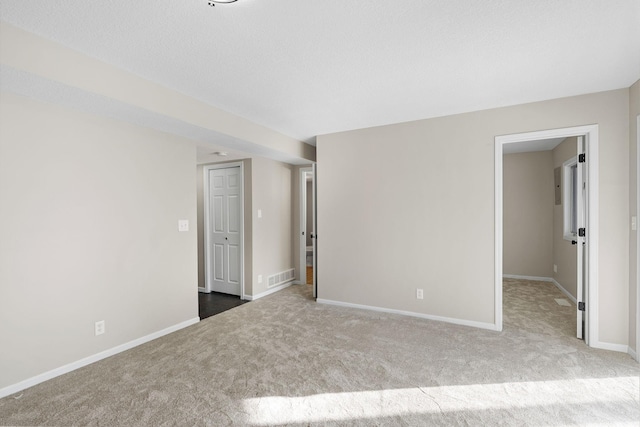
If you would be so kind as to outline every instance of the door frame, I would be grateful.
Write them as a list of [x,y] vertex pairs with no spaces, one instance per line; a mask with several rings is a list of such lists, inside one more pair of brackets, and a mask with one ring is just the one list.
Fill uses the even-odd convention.
[[318,296],[318,237],[317,194],[317,163],[312,163],[312,199],[313,197],[312,206],[313,211],[312,218],[312,226],[314,235],[312,236],[313,256],[313,298],[317,300]]
[[502,293],[503,281],[503,147],[507,144],[514,144],[546,139],[577,136],[585,136],[585,150],[588,162],[587,175],[588,188],[586,209],[587,213],[586,225],[588,236],[585,247],[587,259],[587,271],[585,281],[588,298],[586,302],[586,320],[585,341],[588,346],[599,347],[598,326],[598,287],[599,207],[599,190],[598,141],[599,129],[598,124],[505,135],[495,137],[495,284],[495,329],[502,332],[503,324],[503,297]]
[[[636,229],[636,253],[637,257],[636,262],[636,334],[635,357],[636,361],[640,362],[640,240],[638,231]],[[636,120],[636,152],[636,214],[636,220],[640,215],[640,115],[637,115]]]
[[225,169],[239,167],[240,183],[240,239],[240,299],[246,300],[245,291],[244,268],[245,264],[244,237],[244,225],[245,221],[244,200],[245,191],[244,184],[244,163],[241,161],[237,162],[233,162],[212,164],[203,166],[203,181],[204,217],[204,255],[205,293],[212,293],[210,281],[211,276],[210,237],[210,227],[211,215],[209,207],[210,203],[209,172],[212,170]]
[[[313,278],[312,282],[314,299],[318,297],[318,210],[317,206],[318,198],[317,186],[318,184],[317,163],[313,163],[311,166],[300,168],[299,183],[300,181],[300,229],[298,234],[300,251],[299,255],[300,269],[300,284],[307,284],[307,237],[305,233],[307,224],[307,201],[310,196],[312,200],[311,207],[313,211],[312,219],[313,223],[311,227],[314,234],[311,240],[311,245],[313,253]],[[311,174],[312,183],[310,195],[307,191],[307,174]]]
[[300,284],[306,284],[306,228],[307,206],[306,175],[307,173],[312,172],[311,166],[300,168],[299,173],[300,195],[300,207],[299,236],[299,251],[300,273]]

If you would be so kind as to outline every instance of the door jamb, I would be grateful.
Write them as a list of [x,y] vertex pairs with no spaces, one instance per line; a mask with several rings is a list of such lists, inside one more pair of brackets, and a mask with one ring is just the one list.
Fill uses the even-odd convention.
[[[636,232],[636,253],[637,257],[636,262],[636,334],[635,357],[636,361],[640,362],[640,237],[640,233]],[[637,115],[636,120],[636,137],[637,141],[636,146],[637,155],[636,162],[636,199],[637,204],[636,209],[636,217],[640,216],[640,115]]]
[[203,176],[204,184],[203,188],[204,210],[204,250],[205,264],[204,268],[205,276],[205,293],[212,293],[210,281],[211,275],[210,242],[210,213],[209,209],[210,203],[209,174],[211,170],[223,169],[239,167],[240,183],[240,245],[240,299],[246,300],[245,290],[244,269],[245,264],[244,241],[244,224],[245,220],[244,205],[244,197],[245,193],[244,182],[244,164],[241,160],[240,162],[233,162],[212,164],[203,166]]
[[586,281],[588,299],[586,315],[588,317],[586,334],[588,338],[587,345],[593,347],[599,347],[598,324],[598,281],[599,199],[598,176],[599,172],[598,159],[598,140],[599,128],[597,124],[582,126],[505,135],[495,137],[495,284],[495,330],[502,331],[503,325],[503,300],[502,295],[503,277],[503,145],[537,140],[585,135],[585,150],[588,157],[589,165],[587,169],[588,189],[587,210],[588,214],[586,226],[589,238],[586,243],[588,266]]

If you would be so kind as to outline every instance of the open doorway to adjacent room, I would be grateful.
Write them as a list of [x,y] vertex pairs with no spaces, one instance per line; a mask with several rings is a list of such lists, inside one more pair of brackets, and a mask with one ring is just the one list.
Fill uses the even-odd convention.
[[496,137],[496,328],[501,331],[503,324],[534,328],[536,332],[572,336],[582,339],[589,345],[598,342],[596,325],[597,307],[597,208],[597,155],[598,129],[596,125]]
[[197,147],[196,177],[197,209],[198,292],[198,312],[201,320],[223,312],[250,301],[245,296],[244,252],[245,214],[244,199],[245,191],[245,169],[249,167],[246,163],[247,154],[239,151],[223,151],[218,147],[203,145]]
[[316,192],[315,171],[315,167],[300,168],[300,259],[301,273],[300,282],[313,287],[314,297],[317,297],[317,245],[316,222]]

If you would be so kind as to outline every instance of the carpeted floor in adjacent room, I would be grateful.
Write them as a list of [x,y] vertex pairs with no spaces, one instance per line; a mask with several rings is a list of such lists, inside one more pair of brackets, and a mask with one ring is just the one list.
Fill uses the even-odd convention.
[[550,283],[505,280],[504,332],[496,332],[403,316],[322,305],[312,301],[310,285],[294,286],[272,295],[214,316],[190,327],[0,400],[0,425],[61,425],[148,426],[178,425],[211,426],[232,425],[264,426],[283,425],[419,425],[637,425],[640,418],[640,366],[626,354],[588,348],[573,336],[575,329],[575,306],[562,307],[554,299],[567,298]]

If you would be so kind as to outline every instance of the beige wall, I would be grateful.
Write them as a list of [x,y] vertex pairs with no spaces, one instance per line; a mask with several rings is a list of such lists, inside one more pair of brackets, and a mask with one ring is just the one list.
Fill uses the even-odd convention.
[[553,210],[554,198],[553,161],[551,151],[508,154],[503,156],[503,221],[504,239],[503,274],[544,277],[551,277],[553,273]]
[[[553,263],[557,265],[557,272],[553,274],[553,278],[566,290],[575,298],[577,298],[577,249],[571,242],[564,239],[564,204],[554,205]],[[553,167],[561,167],[561,192],[563,196],[566,190],[563,186],[564,178],[564,174],[563,163],[577,155],[577,137],[571,137],[566,139],[553,150]]]
[[[252,159],[253,205],[253,288],[252,295],[256,296],[268,290],[267,285],[268,276],[294,267],[294,237],[293,233],[294,221],[294,207],[293,198],[294,166],[267,159],[257,157]],[[263,275],[263,282],[258,284],[258,275]],[[262,218],[258,218],[257,210],[262,209]]]
[[[628,344],[629,250],[627,225],[629,208],[629,89],[606,92],[321,136],[317,138],[318,177],[319,289],[319,298],[492,324],[494,320],[494,140],[499,135],[598,123],[600,136],[599,201],[599,312],[598,322],[599,340],[606,343]],[[425,288],[425,300],[415,299],[416,288]]]
[[[197,295],[194,285],[197,279],[196,226],[195,147],[185,139],[2,92],[0,98],[0,343],[0,389],[67,364],[198,317]],[[106,334],[94,337],[94,322],[106,321]],[[181,219],[190,220],[191,232],[177,232],[177,222]]]
[[[637,205],[637,182],[638,176],[637,151],[638,137],[637,118],[640,113],[640,79],[630,88],[629,107],[629,165],[630,169],[629,180],[629,189],[630,209],[629,222],[631,216],[638,216]],[[637,264],[638,260],[637,247],[637,240],[638,236],[637,231],[630,231],[629,248],[630,255],[629,262],[629,318],[630,316],[629,344],[630,348],[634,350],[636,354],[640,354],[640,347],[638,344],[637,315],[638,311],[638,301]]]

